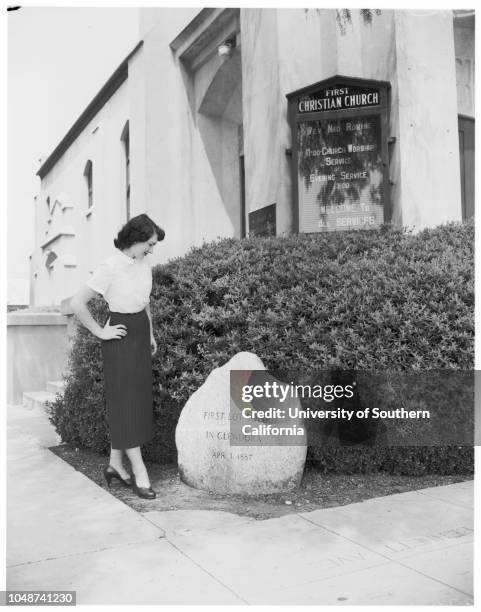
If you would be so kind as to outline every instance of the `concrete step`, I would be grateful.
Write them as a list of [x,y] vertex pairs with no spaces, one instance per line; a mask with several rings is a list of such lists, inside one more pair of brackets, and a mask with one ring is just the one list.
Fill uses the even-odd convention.
[[51,393],[57,394],[58,393],[62,394],[64,392],[66,384],[64,381],[48,381],[46,384],[46,390]]
[[55,400],[56,394],[48,391],[32,391],[28,392],[23,392],[23,401],[22,403],[24,407],[31,410],[34,409],[45,410],[46,402],[52,402]]

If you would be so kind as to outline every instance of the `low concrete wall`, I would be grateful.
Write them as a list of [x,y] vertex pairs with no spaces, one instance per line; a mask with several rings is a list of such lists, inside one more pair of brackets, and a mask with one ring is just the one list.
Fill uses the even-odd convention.
[[66,370],[69,347],[69,335],[68,330],[70,317],[57,313],[30,313],[16,312],[7,315],[7,398],[9,403],[21,403],[23,391],[36,391],[45,390],[46,381],[54,380],[61,380],[63,374]]

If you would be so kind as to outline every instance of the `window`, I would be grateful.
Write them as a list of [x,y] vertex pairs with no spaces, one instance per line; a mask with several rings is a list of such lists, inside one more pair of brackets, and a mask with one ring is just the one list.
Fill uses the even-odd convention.
[[85,166],[84,173],[87,189],[87,194],[88,210],[92,209],[93,203],[93,188],[92,173],[93,175],[92,168],[92,164],[91,160],[88,160]]
[[121,137],[121,141],[123,144],[124,153],[125,175],[125,194],[126,210],[126,214],[127,222],[130,218],[130,152],[129,129],[129,122],[127,121],[123,129]]

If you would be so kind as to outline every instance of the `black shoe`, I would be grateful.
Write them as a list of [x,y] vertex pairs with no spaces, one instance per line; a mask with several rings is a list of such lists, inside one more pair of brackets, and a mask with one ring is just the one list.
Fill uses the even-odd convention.
[[122,482],[126,487],[132,487],[132,478],[123,479],[120,475],[117,470],[110,465],[108,465],[103,471],[104,476],[108,486],[110,488],[112,479],[115,478]]
[[152,499],[156,498],[156,494],[152,487],[147,488],[143,487],[139,487],[136,485],[135,478],[134,479],[132,486],[133,490],[139,497],[147,499]]

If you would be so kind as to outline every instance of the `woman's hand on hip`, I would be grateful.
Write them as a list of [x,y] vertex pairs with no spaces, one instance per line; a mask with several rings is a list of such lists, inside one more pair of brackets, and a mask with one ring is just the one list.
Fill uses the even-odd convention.
[[157,351],[157,344],[155,338],[152,333],[150,340],[151,350],[152,355],[156,355],[155,354]]
[[127,335],[127,330],[125,325],[121,324],[110,326],[110,317],[106,324],[101,330],[100,339],[105,340],[117,339],[121,339]]

